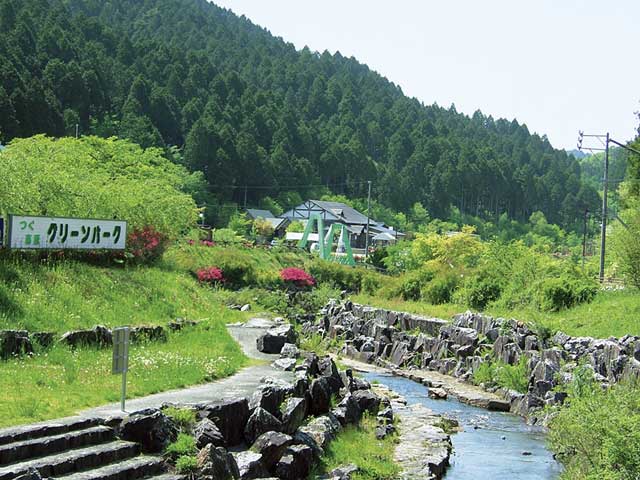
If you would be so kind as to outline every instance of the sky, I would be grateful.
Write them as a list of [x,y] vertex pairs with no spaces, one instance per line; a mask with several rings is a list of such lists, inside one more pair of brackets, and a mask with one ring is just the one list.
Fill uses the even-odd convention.
[[635,136],[639,121],[633,112],[640,110],[640,62],[637,56],[638,31],[637,22],[640,18],[640,0],[320,0],[213,0],[217,4],[247,18],[300,49],[307,45],[312,51],[336,53],[354,57],[401,87],[404,93],[427,104],[436,103],[445,107],[455,104],[457,111],[472,115],[478,108],[485,114],[524,122],[530,131],[545,134],[556,148],[574,149],[579,131],[597,134],[609,132],[618,141],[627,141]]

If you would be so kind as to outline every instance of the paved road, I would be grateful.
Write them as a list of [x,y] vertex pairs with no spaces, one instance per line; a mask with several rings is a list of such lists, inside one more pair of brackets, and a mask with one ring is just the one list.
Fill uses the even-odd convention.
[[[264,377],[270,377],[289,381],[293,380],[293,374],[275,369],[269,364],[280,356],[259,353],[256,348],[256,339],[274,323],[269,320],[261,319],[252,319],[244,324],[227,325],[228,330],[240,345],[247,356],[260,361],[259,364],[244,368],[233,376],[213,382],[183,389],[164,392],[144,397],[128,400],[126,404],[127,413],[147,408],[156,408],[165,403],[179,403],[183,404],[222,401],[251,395]],[[109,417],[122,415],[119,402],[79,412],[82,416],[97,417]]]

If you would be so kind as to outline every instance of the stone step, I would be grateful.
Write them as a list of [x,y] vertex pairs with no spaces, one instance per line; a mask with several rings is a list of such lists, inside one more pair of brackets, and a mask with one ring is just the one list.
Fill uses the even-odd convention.
[[38,438],[63,434],[72,431],[86,429],[103,424],[103,420],[98,418],[74,417],[70,417],[59,420],[10,428],[0,429],[0,445],[4,445],[21,441]]
[[[157,479],[161,478],[153,475],[161,474],[167,470],[163,458],[158,456],[148,456],[142,455],[140,456],[110,464],[91,470],[73,473],[68,475],[51,477],[56,480],[123,480],[149,478]],[[162,480],[169,480],[170,477]],[[160,475],[162,478],[166,475]]]
[[97,426],[81,430],[77,430],[56,435],[25,440],[4,445],[0,445],[0,467],[26,460],[50,455],[68,450],[112,441],[115,437],[115,433],[113,429],[105,426]]
[[28,472],[31,467],[38,470],[43,477],[61,476],[66,474],[100,467],[111,463],[118,462],[137,456],[141,448],[137,443],[122,441],[115,441],[109,443],[72,450],[0,468],[0,480],[11,480]]

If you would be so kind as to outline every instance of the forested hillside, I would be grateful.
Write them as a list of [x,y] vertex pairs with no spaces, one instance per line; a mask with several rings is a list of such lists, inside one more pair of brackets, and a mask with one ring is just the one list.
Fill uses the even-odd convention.
[[[286,203],[292,191],[304,196],[315,192],[303,186],[326,185],[332,192],[364,197],[367,180],[374,180],[374,196],[390,208],[406,211],[416,202],[421,202],[433,217],[446,217],[452,204],[465,213],[494,217],[506,211],[514,219],[526,220],[534,211],[542,211],[549,221],[572,228],[586,207],[595,210],[599,201],[594,187],[582,184],[580,166],[573,157],[553,148],[544,136],[532,135],[523,124],[476,113],[471,118],[456,112],[455,107],[426,106],[403,95],[401,89],[352,58],[297,49],[258,26],[203,0],[0,0],[0,141],[41,133],[55,135],[74,134],[77,123],[81,133],[126,137],[146,146],[164,146],[170,156],[205,174],[212,196],[209,202],[244,201],[245,191],[251,204],[267,194]],[[433,75],[441,74],[434,65]],[[243,188],[247,185],[269,188]]]

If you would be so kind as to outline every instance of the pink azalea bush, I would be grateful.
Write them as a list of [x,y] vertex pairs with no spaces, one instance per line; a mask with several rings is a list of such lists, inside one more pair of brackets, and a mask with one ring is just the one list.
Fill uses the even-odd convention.
[[217,284],[223,283],[225,281],[222,270],[220,268],[213,266],[197,270],[196,274],[198,281],[202,283]]
[[314,286],[316,282],[314,278],[310,274],[306,272],[302,269],[293,267],[289,267],[281,270],[280,273],[280,278],[284,281],[285,285],[292,286],[299,288],[309,288]]
[[166,249],[169,239],[164,233],[158,231],[152,226],[146,226],[142,228],[135,229],[128,234],[127,241],[127,249],[136,261],[144,263],[150,263],[160,258]]

